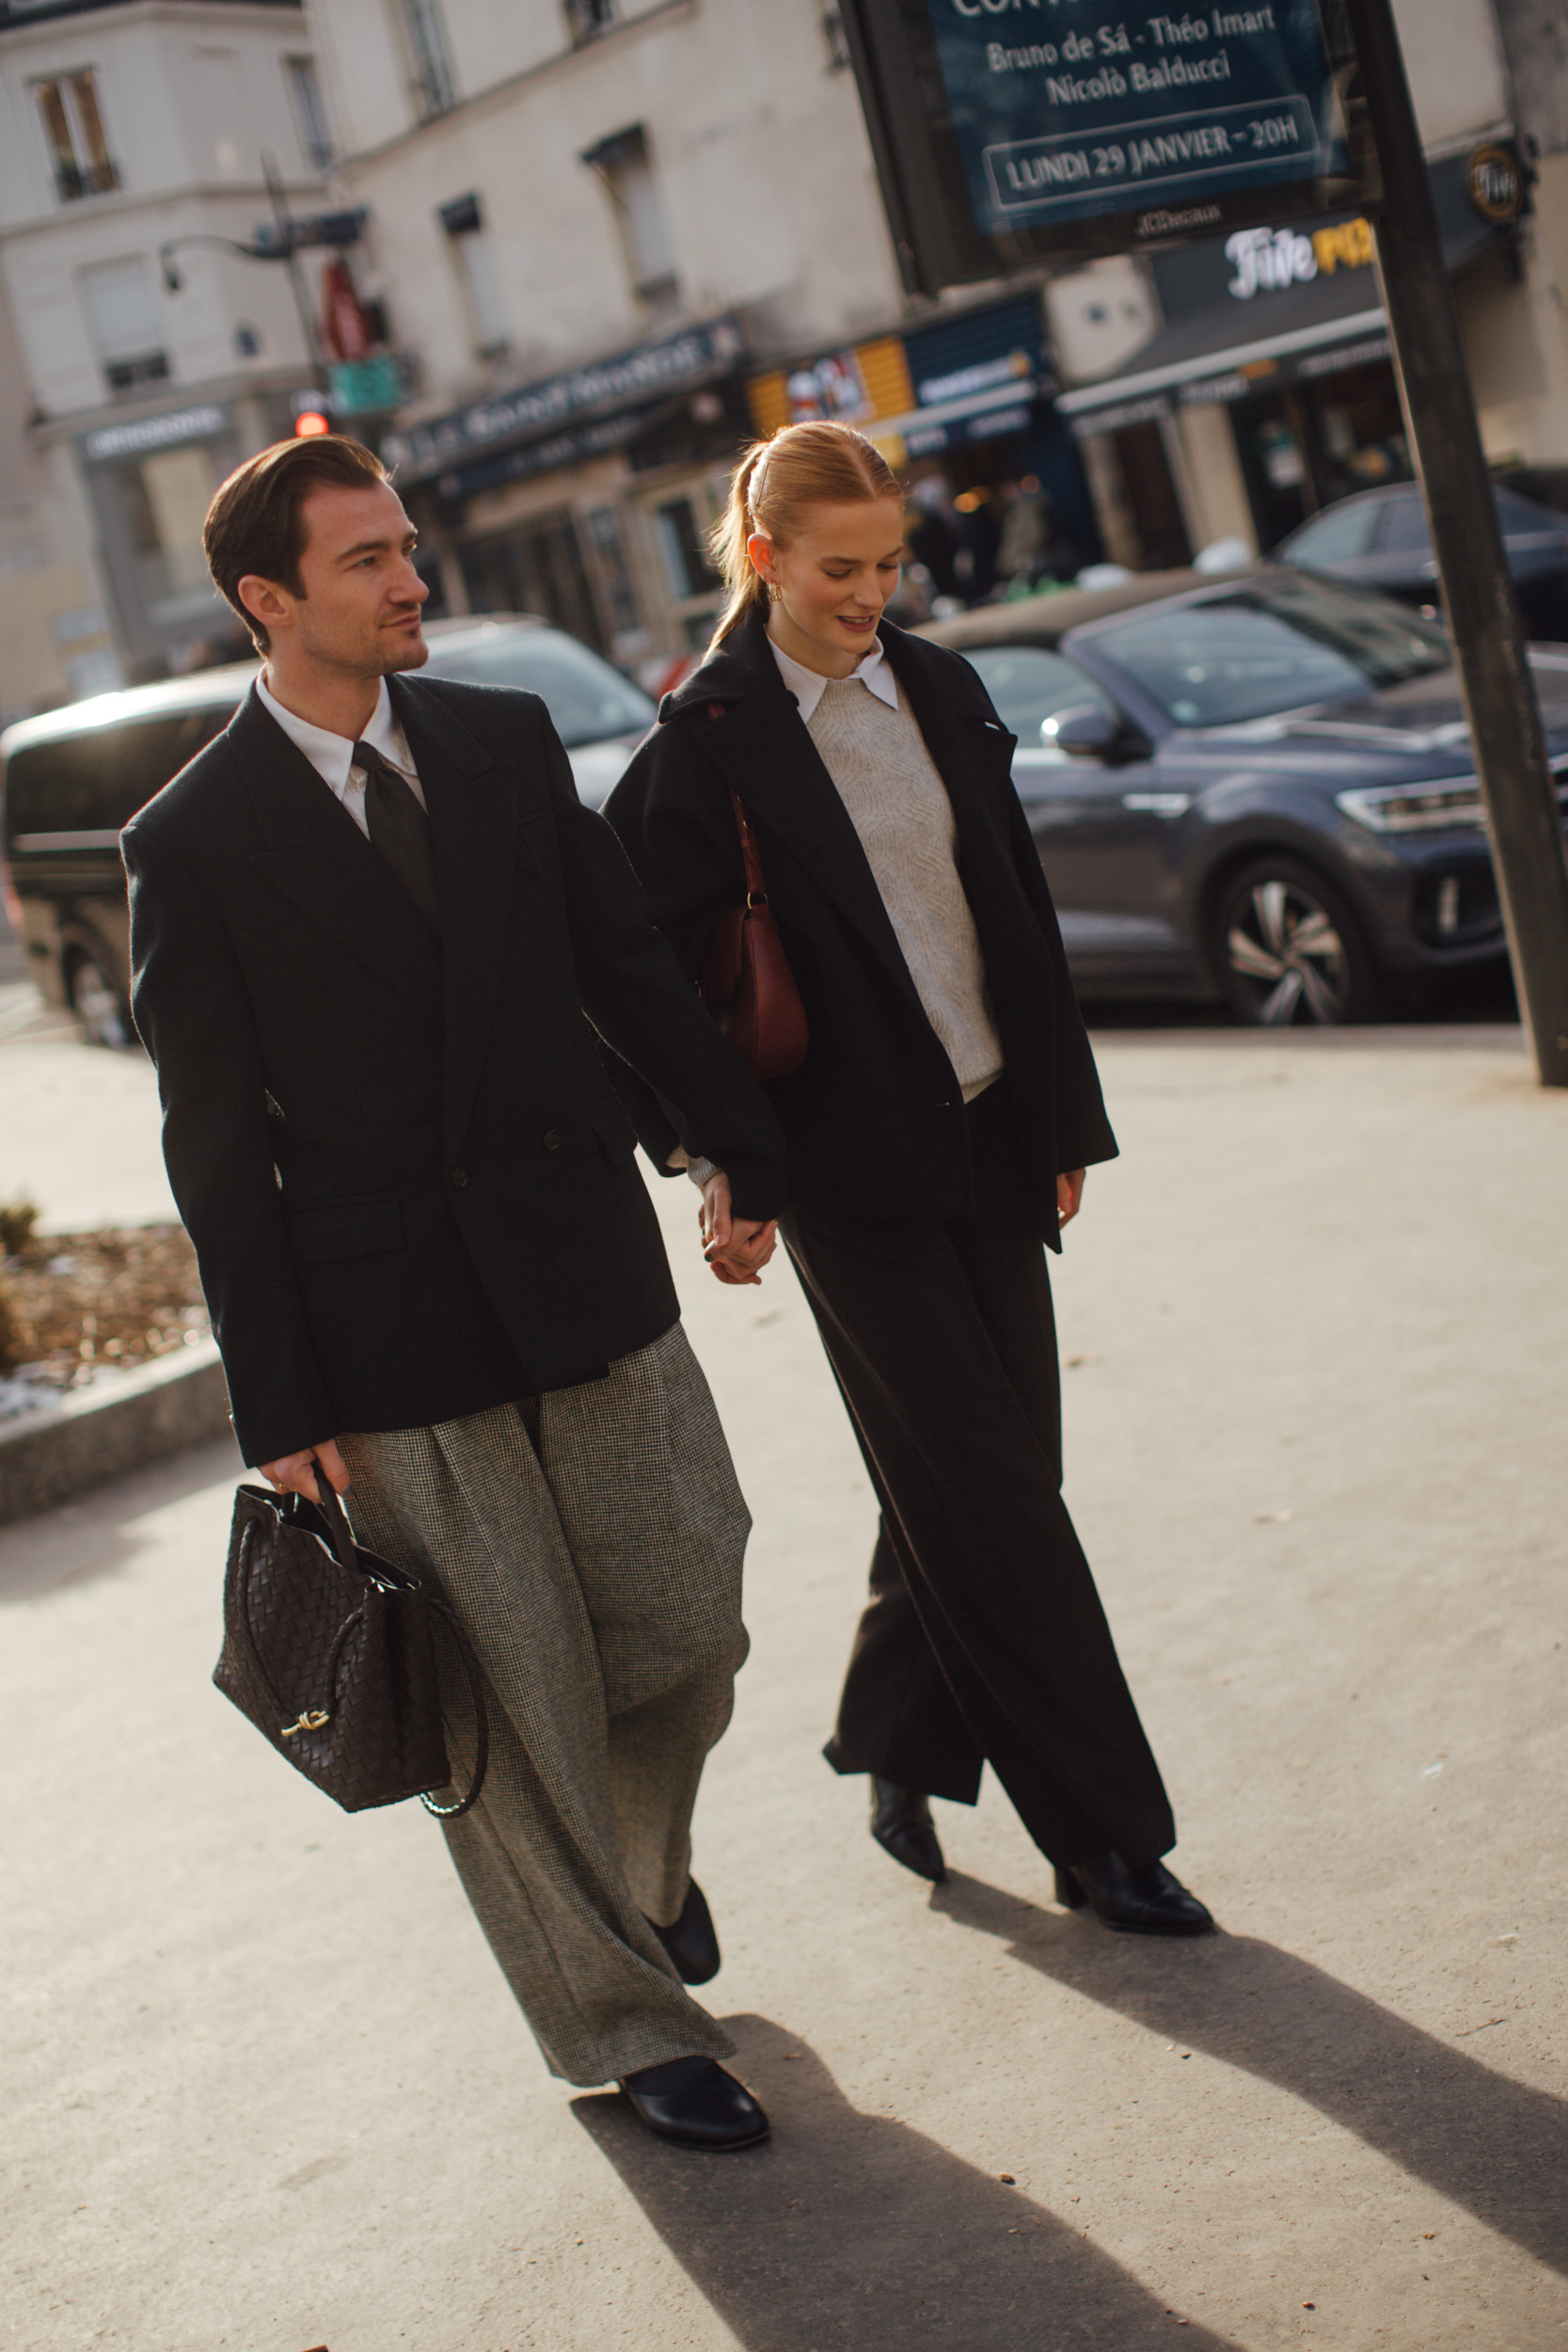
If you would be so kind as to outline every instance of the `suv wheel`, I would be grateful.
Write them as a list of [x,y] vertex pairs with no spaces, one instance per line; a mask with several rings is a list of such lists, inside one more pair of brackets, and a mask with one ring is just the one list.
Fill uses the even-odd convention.
[[1245,1025],[1271,1026],[1341,1025],[1371,1018],[1382,1006],[1380,976],[1358,922],[1342,898],[1315,869],[1282,853],[1257,859],[1228,880],[1216,901],[1211,924],[1210,949],[1213,968],[1233,1012]]
[[71,1006],[82,1030],[85,1042],[116,1050],[129,1050],[135,1035],[128,1009],[99,961],[88,952],[77,952],[67,972],[67,988]]

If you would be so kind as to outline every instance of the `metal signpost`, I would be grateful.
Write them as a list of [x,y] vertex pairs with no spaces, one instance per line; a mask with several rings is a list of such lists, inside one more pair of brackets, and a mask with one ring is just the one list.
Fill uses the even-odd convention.
[[1386,308],[1490,825],[1493,855],[1521,1005],[1543,1083],[1568,1086],[1568,862],[1428,183],[1388,0],[1212,0],[1155,9],[1132,0],[841,0],[848,42],[905,286],[917,294],[1253,226],[1335,212],[1370,212],[1377,224]]

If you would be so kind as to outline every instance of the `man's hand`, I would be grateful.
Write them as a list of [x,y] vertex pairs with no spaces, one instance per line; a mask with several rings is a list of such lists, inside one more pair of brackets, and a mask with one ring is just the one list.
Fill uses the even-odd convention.
[[350,1488],[350,1477],[336,1440],[330,1438],[307,1450],[260,1466],[261,1475],[280,1493],[295,1492],[317,1503],[322,1500],[314,1472],[318,1464],[337,1493],[343,1494]]
[[1057,1197],[1059,1228],[1063,1228],[1079,1214],[1086,1172],[1085,1168],[1059,1174],[1057,1178]]
[[769,1261],[776,1248],[777,1221],[735,1219],[732,1215],[729,1181],[723,1171],[716,1171],[703,1188],[699,1225],[705,1258],[718,1279],[730,1286],[760,1285],[760,1269]]

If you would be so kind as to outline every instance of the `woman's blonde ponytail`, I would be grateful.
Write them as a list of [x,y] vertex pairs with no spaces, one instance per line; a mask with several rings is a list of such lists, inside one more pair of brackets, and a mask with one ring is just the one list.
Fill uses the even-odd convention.
[[709,538],[712,560],[729,594],[708,651],[713,652],[753,609],[767,607],[768,586],[750,560],[749,541],[760,533],[777,546],[786,545],[806,509],[816,504],[854,504],[903,498],[898,481],[875,445],[851,426],[822,420],[813,420],[780,428],[766,441],[754,442],[745,451],[732,479],[725,511]]

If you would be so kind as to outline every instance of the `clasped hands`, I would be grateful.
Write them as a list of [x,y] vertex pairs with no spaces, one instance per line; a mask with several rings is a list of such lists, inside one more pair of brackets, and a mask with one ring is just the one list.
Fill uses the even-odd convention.
[[760,1269],[769,1262],[777,1246],[777,1219],[749,1220],[733,1216],[729,1181],[723,1170],[716,1170],[703,1186],[699,1214],[699,1230],[705,1261],[720,1282],[734,1286],[760,1285]]

